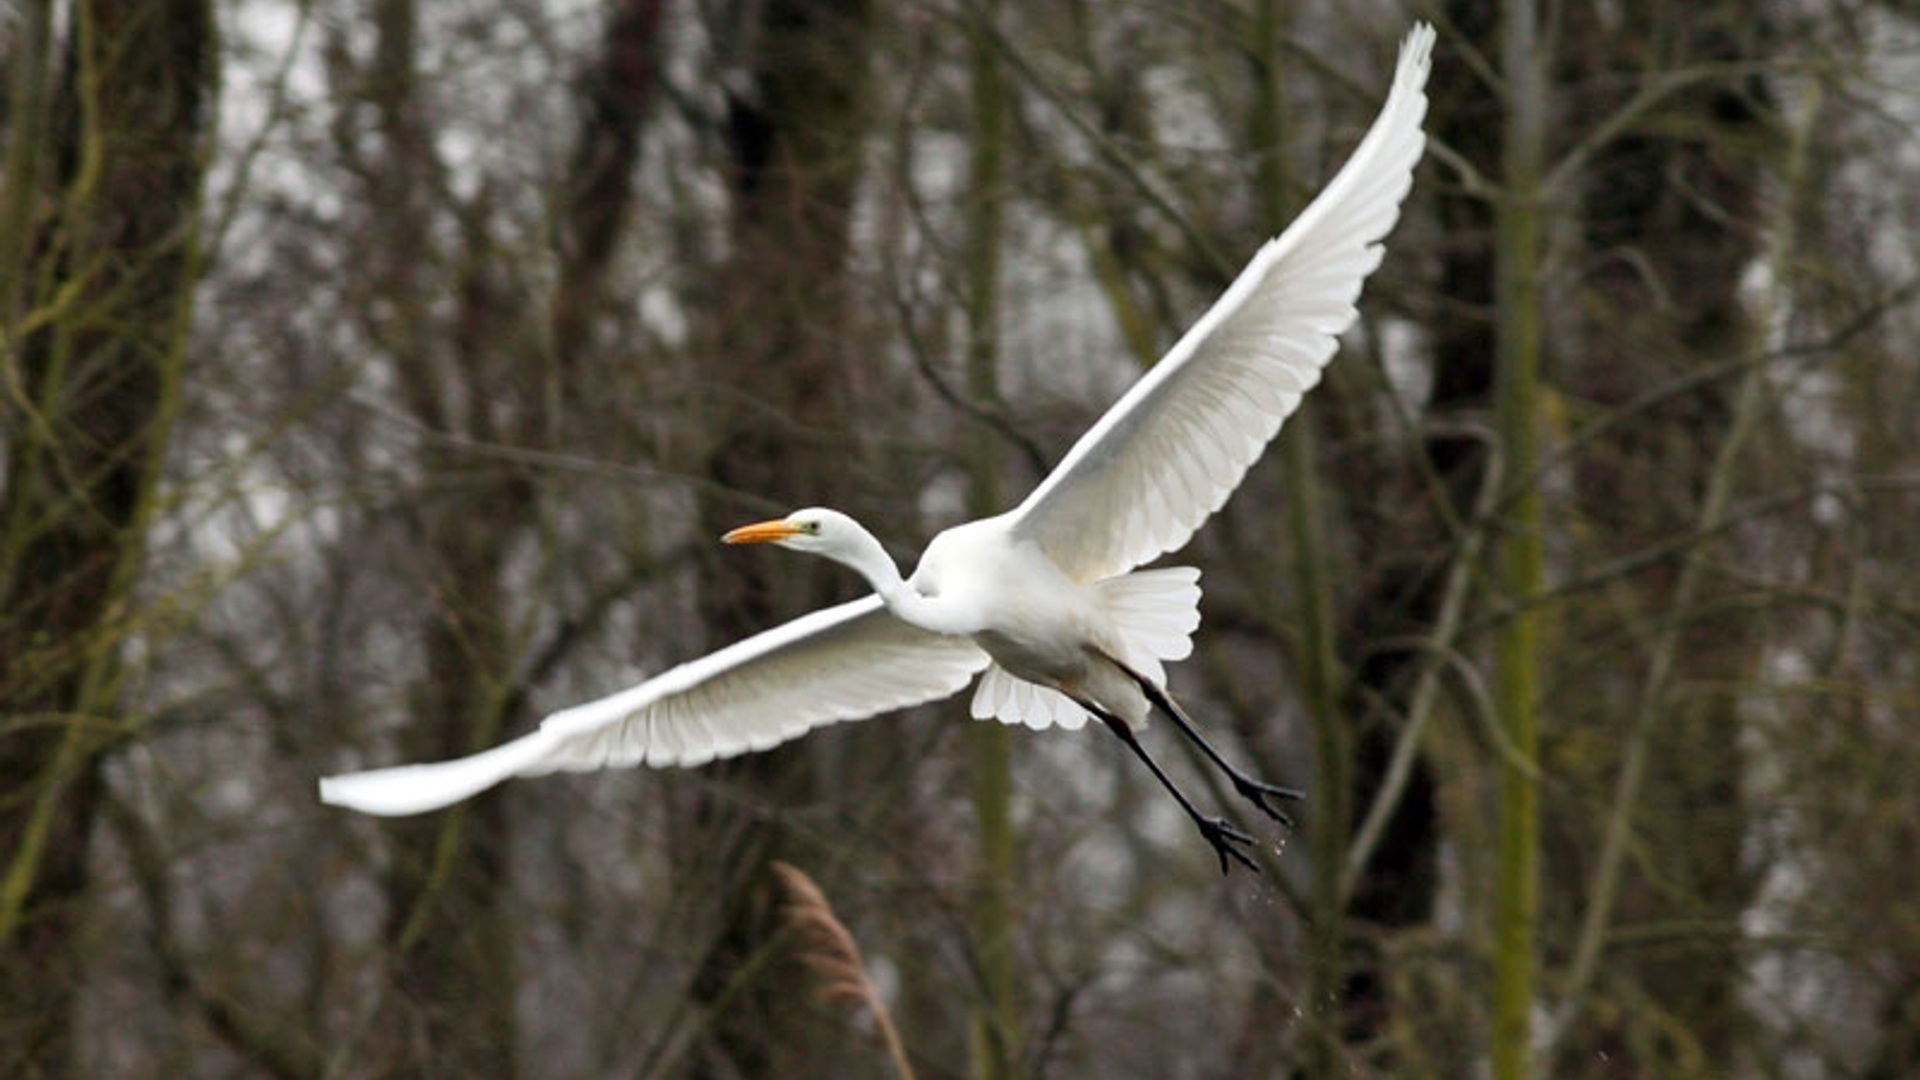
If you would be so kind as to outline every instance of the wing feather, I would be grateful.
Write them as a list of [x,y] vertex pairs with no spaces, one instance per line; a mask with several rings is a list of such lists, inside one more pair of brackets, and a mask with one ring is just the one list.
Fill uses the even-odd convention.
[[1434,33],[1421,23],[1402,45],[1393,85],[1382,111],[1345,166],[1285,232],[1262,248],[1213,308],[1076,443],[1059,465],[1009,517],[1015,531],[1036,541],[1063,569],[1082,581],[1108,579],[1183,545],[1231,493],[1321,373],[1354,317],[1361,284],[1382,259],[1381,242],[1396,221],[1424,145],[1425,87]]
[[479,754],[446,762],[395,767],[326,778],[320,782],[321,801],[375,814],[396,815],[430,811],[480,792],[510,777],[628,765],[689,766],[768,747],[825,724],[861,718],[945,697],[961,689],[989,662],[987,655],[967,638],[937,634],[914,627],[888,613],[877,596],[815,612],[663,673],[628,690],[550,715],[533,733]]

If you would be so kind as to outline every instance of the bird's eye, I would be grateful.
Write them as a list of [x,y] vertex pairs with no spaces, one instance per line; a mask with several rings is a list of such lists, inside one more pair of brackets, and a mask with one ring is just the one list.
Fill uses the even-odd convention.
[[813,535],[818,535],[821,530],[821,523],[817,520],[805,522],[803,527],[806,532]]

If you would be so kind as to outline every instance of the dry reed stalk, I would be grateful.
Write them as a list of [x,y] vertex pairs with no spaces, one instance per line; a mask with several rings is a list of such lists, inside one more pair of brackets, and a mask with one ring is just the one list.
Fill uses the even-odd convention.
[[770,865],[789,898],[782,915],[800,942],[799,959],[820,979],[820,999],[865,1005],[874,1018],[900,1080],[916,1080],[905,1049],[886,1007],[865,972],[857,944],[843,923],[839,921],[820,888],[806,873],[787,863],[775,861]]

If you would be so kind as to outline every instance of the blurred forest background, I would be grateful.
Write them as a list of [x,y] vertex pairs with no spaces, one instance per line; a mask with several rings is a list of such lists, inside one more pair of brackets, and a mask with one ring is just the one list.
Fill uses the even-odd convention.
[[[882,1077],[896,1075],[868,1014],[828,1000],[784,923],[772,859],[810,873],[857,941],[919,1077],[1865,1078],[1920,1076],[1920,571],[1920,10],[1906,0],[1331,3],[1327,0],[910,0],[8,0],[0,9],[0,1074],[6,1077]],[[1206,624],[1173,686],[1234,756],[1310,792],[1292,836],[1257,818],[1267,875],[1220,877],[1207,846],[1112,738],[970,723],[961,699],[710,768],[523,781],[444,815],[387,823],[319,807],[319,774],[462,752],[858,587],[851,573],[714,543],[722,528],[819,502],[865,517],[906,561],[938,528],[1015,501],[1342,161],[1384,97],[1396,45],[1416,17],[1438,25],[1428,158],[1328,381],[1182,559],[1204,568]]]

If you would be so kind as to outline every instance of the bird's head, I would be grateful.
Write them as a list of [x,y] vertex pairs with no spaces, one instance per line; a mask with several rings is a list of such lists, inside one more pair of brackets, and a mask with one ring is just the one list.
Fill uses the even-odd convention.
[[868,533],[851,518],[837,511],[817,507],[797,510],[783,518],[747,525],[730,531],[721,538],[726,544],[771,543],[795,550],[830,556],[851,551],[872,540]]
[[798,510],[782,518],[744,526],[726,533],[722,539],[727,544],[769,543],[827,558],[856,570],[879,592],[887,594],[900,587],[901,581],[897,568],[880,543],[851,517],[833,510],[815,507]]

